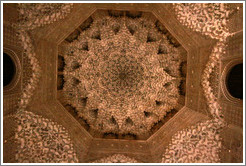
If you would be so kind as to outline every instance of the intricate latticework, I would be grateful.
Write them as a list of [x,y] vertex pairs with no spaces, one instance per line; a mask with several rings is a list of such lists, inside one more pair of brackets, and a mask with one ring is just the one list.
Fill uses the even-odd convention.
[[[20,17],[17,24],[13,26],[17,28],[21,42],[23,43],[24,55],[28,56],[23,59],[28,59],[31,66],[32,73],[28,73],[29,75],[25,78],[30,80],[24,80],[24,88],[23,93],[20,99],[19,108],[21,110],[25,109],[30,101],[31,96],[32,96],[37,85],[41,74],[41,68],[37,59],[32,42],[33,42],[29,35],[28,30],[32,30],[43,25],[50,24],[65,17],[70,11],[73,4],[54,4],[32,3],[24,3],[22,4],[18,4],[19,15]],[[26,77],[26,72],[25,75]]]
[[220,149],[221,145],[221,139],[218,131],[217,130],[220,125],[221,122],[216,120],[210,120],[203,123],[199,123],[196,125],[178,132],[172,137],[172,140],[168,147],[163,155],[162,162],[165,163],[216,163],[220,161],[219,154]]
[[186,4],[176,3],[178,4],[174,4],[177,17],[181,23],[195,31],[200,32],[205,35],[207,35],[214,39],[220,40],[224,40],[226,37],[230,35],[227,25],[228,17],[231,11],[229,10],[228,5],[229,4],[219,3],[198,3]]
[[221,3],[197,3],[193,4],[174,4],[174,8],[176,12],[178,20],[184,25],[193,30],[199,32],[212,38],[218,40],[218,41],[214,47],[204,70],[202,81],[203,90],[209,106],[211,114],[216,118],[223,118],[223,116],[219,105],[217,101],[217,98],[211,88],[209,80],[211,74],[214,69],[218,64],[221,57],[225,52],[226,42],[227,37],[233,35],[233,34],[229,32],[227,24],[229,16],[229,14],[233,11],[229,10],[229,9],[227,4]]
[[219,104],[216,93],[217,91],[211,87],[211,79],[215,79],[216,76],[210,74],[216,69],[221,56],[225,53],[225,42],[228,36],[233,35],[230,34],[226,25],[228,17],[228,15],[230,12],[223,3],[216,4],[210,3],[205,3],[203,4],[174,4],[175,11],[177,12],[177,17],[182,24],[195,31],[199,32],[212,38],[218,40],[213,49],[207,63],[203,73],[202,80],[202,84],[204,93],[207,100],[208,106],[213,118],[212,120],[208,120],[202,123],[197,124],[188,129],[181,131],[177,132],[172,138],[171,142],[163,155],[162,162],[181,162],[196,163],[211,162],[215,163],[220,161],[219,154],[221,146],[220,132],[221,128],[225,125],[223,117],[223,113]]
[[[55,123],[48,119],[43,118],[30,112],[25,111],[33,95],[38,83],[41,74],[41,70],[38,59],[37,59],[33,43],[29,35],[28,30],[32,30],[40,26],[51,23],[64,17],[64,11],[61,4],[19,4],[19,10],[21,18],[16,26],[18,30],[19,35],[20,39],[23,44],[24,54],[24,65],[28,64],[30,65],[29,72],[24,74],[24,89],[22,95],[21,93],[20,101],[18,105],[19,109],[15,115],[17,120],[18,126],[15,136],[18,145],[17,150],[15,157],[18,162],[66,162],[79,162],[74,151],[72,143],[67,132],[64,127]],[[67,13],[71,10],[69,9],[65,10],[65,13]],[[57,9],[55,12],[52,10]]]
[[58,163],[62,162],[71,163],[78,162],[75,151],[74,150],[67,131],[66,132],[65,128],[48,119],[43,118],[42,116],[36,115],[30,112],[25,111],[21,111],[16,115],[18,125],[16,134],[15,135],[16,140],[19,147],[15,156],[17,161],[21,163],[51,163],[53,162]]
[[23,63],[22,61],[23,65],[23,69],[24,69],[22,74],[23,88],[27,86],[29,82],[31,77],[32,77],[32,70],[33,72],[32,67],[29,57],[28,59],[28,56],[24,55],[23,58]]
[[134,159],[124,155],[120,154],[114,154],[114,155],[102,158],[102,159],[97,160],[91,163],[139,163],[138,161]]
[[211,84],[212,89],[213,93],[216,97],[218,96],[219,86],[220,70],[219,65],[216,65],[210,76],[209,81]]
[[83,118],[96,130],[104,132],[141,134],[150,130],[154,123],[157,122],[165,116],[167,111],[169,111],[176,106],[179,95],[178,87],[180,80],[180,74],[179,70],[180,64],[180,55],[176,48],[169,44],[167,37],[158,31],[155,24],[156,20],[152,15],[143,13],[141,17],[131,18],[123,15],[118,17],[108,15],[101,10],[100,14],[95,13],[92,17],[93,22],[86,29],[84,28],[78,38],[70,43],[66,44],[66,50],[63,55],[65,60],[64,77],[65,82],[63,90],[67,100],[78,112],[78,116]]
[[68,13],[70,13],[71,9],[73,5],[72,3],[20,3],[19,6],[19,12],[20,16],[19,25],[20,26],[25,29],[34,29],[34,28],[50,24],[58,20],[65,18]]

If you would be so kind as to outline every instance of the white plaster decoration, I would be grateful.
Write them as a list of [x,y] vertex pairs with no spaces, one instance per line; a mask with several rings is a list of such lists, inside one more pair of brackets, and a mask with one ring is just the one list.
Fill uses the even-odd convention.
[[52,121],[48,119],[43,118],[43,117],[30,112],[25,111],[21,111],[16,114],[17,124],[17,130],[15,136],[16,141],[18,145],[17,152],[15,155],[15,158],[18,163],[74,163],[78,162],[78,160],[68,133],[65,128]]
[[233,11],[230,11],[227,4],[223,3],[175,3],[174,6],[174,10],[175,8],[176,15],[181,24],[182,24],[195,31],[199,32],[212,38],[212,39],[216,39],[220,41],[224,41],[227,37],[231,35],[229,32],[227,25],[229,14]]
[[213,119],[190,127],[190,128],[185,129],[178,132],[173,136],[171,141],[166,149],[162,159],[162,163],[217,163],[220,161],[219,154],[221,146],[221,140],[220,135],[218,131],[221,128],[219,124],[223,122]]
[[28,84],[24,88],[23,93],[20,99],[19,108],[20,110],[24,110],[28,104],[30,100],[39,81],[39,79],[41,75],[41,68],[40,66],[34,50],[32,40],[28,34],[28,30],[32,30],[40,26],[46,25],[63,18],[69,13],[73,4],[55,4],[49,3],[51,4],[41,3],[19,3],[18,6],[19,14],[20,18],[18,24],[14,25],[17,29],[20,38],[23,45],[24,52],[24,56],[26,56],[29,58],[32,69],[33,72]]
[[218,41],[220,42],[217,42],[213,49],[211,55],[210,53],[209,59],[205,67],[202,78],[202,84],[204,93],[207,100],[207,103],[209,107],[210,112],[214,118],[218,118],[222,120],[223,120],[223,114],[220,106],[217,99],[217,96],[214,95],[213,90],[209,81],[209,79],[213,70],[214,70],[216,65],[218,65],[219,61],[219,59],[225,52],[225,44],[226,43]]
[[218,64],[221,57],[225,52],[226,43],[225,43],[228,36],[235,35],[229,32],[227,25],[229,17],[229,14],[233,11],[229,10],[228,4],[222,3],[181,3],[174,3],[174,7],[177,17],[181,24],[186,26],[194,31],[200,32],[201,34],[206,35],[212,38],[217,40],[216,46],[215,45],[204,70],[202,78],[202,84],[205,96],[206,97],[211,114],[216,118],[223,120],[223,116],[221,111],[221,107],[220,107],[216,97],[213,93],[211,85],[209,81],[210,76],[212,72]]
[[63,54],[65,60],[64,77],[65,81],[63,91],[68,103],[75,107],[78,112],[78,116],[83,117],[90,125],[94,129],[102,132],[142,134],[149,131],[153,125],[165,116],[167,112],[175,107],[179,96],[178,87],[180,80],[180,73],[179,69],[181,61],[180,55],[177,49],[169,43],[166,36],[159,32],[155,25],[156,19],[149,14],[143,14],[141,18],[118,17],[114,17],[102,13],[92,16],[93,22],[86,30],[82,31],[78,38],[71,42],[66,44],[67,49]]
[[100,159],[92,162],[93,163],[139,163],[138,161],[133,158],[131,158],[122,154],[116,154],[106,157]]
[[21,40],[23,44],[24,50],[24,56],[28,56],[32,69],[32,75],[28,83],[24,88],[21,96],[19,104],[19,108],[20,110],[24,110],[27,106],[38,84],[40,76],[41,76],[41,68],[37,59],[36,56],[35,51],[34,53],[32,42],[27,32],[25,31],[20,31],[19,34]]
[[[35,90],[38,85],[39,79],[41,75],[41,68],[38,61],[37,56],[34,50],[33,42],[29,34],[28,30],[32,30],[40,26],[52,23],[55,21],[65,17],[70,10],[68,7],[73,5],[33,3],[31,4],[21,3],[23,4],[19,4],[20,19],[18,24],[14,26],[18,29],[19,36],[23,45],[24,52],[24,56],[27,56],[29,58],[32,70],[32,75],[26,86],[24,89],[20,99],[19,106],[18,110],[16,114],[16,119],[18,123],[18,127],[15,136],[16,140],[18,144],[16,156],[16,160],[19,162],[48,162],[79,162],[73,149],[73,146],[68,135],[68,133],[65,128],[47,119],[41,117],[30,112],[26,111],[26,106],[27,107],[33,95]],[[55,14],[51,12],[55,10]]]
[[177,15],[178,20],[184,25],[193,30],[199,32],[212,38],[218,40],[214,47],[207,63],[204,70],[202,78],[202,83],[204,94],[206,98],[209,109],[213,117],[213,119],[200,123],[189,128],[178,132],[172,137],[172,141],[170,143],[166,148],[166,150],[163,155],[162,162],[175,163],[177,162],[182,163],[215,163],[220,162],[219,153],[221,146],[220,131],[223,126],[226,125],[224,120],[222,111],[220,106],[209,81],[212,72],[218,64],[221,57],[225,52],[225,42],[228,36],[233,35],[229,33],[227,26],[227,22],[228,16],[230,12],[226,5],[227,4],[220,3],[216,4],[212,3],[204,3],[202,4],[196,3],[192,4],[173,4]]
[[19,15],[20,17],[19,22],[19,26],[23,29],[31,30],[36,28],[39,27],[47,25],[64,18],[69,14],[73,6],[73,3],[20,3],[18,4],[19,8]]

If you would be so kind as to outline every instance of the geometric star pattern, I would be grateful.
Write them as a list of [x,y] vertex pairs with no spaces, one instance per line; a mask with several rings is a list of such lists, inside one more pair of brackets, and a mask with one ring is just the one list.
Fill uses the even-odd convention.
[[77,39],[66,45],[66,50],[63,55],[65,63],[64,76],[65,81],[63,91],[67,100],[78,112],[78,116],[86,120],[92,128],[98,131],[108,132],[120,134],[130,133],[135,134],[143,134],[149,131],[153,125],[164,117],[166,113],[175,107],[177,103],[179,95],[178,86],[180,82],[180,74],[179,70],[181,61],[179,51],[167,41],[167,37],[159,31],[155,24],[156,21],[151,14],[145,13],[140,16],[130,17],[125,16],[124,14],[116,17],[111,16],[102,11],[93,15],[93,22],[81,32]]

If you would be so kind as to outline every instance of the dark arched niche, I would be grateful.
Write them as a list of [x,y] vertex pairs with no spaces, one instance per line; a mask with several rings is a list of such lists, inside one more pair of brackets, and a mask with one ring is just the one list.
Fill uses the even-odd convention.
[[14,77],[16,72],[16,69],[14,61],[12,59],[8,54],[4,53],[3,54],[3,87],[4,87],[10,84]]
[[229,90],[230,95],[234,97],[239,99],[243,99],[243,64],[241,63],[239,64],[238,64],[232,67],[230,71],[227,76],[227,81],[226,81],[228,92]]

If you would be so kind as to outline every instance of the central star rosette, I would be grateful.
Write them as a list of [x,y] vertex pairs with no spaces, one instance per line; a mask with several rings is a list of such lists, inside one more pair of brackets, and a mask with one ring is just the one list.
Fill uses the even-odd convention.
[[[169,74],[165,71],[160,61],[160,55],[158,55],[158,50],[163,39],[155,42],[146,42],[148,34],[146,29],[143,28],[139,33],[131,34],[126,25],[126,20],[122,19],[115,20],[109,17],[108,24],[102,24],[107,27],[100,29],[101,33],[100,40],[88,37],[88,34],[97,32],[97,28],[101,20],[96,21],[92,24],[91,28],[95,27],[96,30],[90,29],[79,36],[79,38],[70,44],[70,52],[72,49],[72,56],[66,55],[65,58],[66,65],[64,73],[65,84],[64,85],[64,91],[69,91],[65,93],[70,103],[78,112],[78,116],[83,117],[90,124],[93,129],[105,132],[126,133],[142,134],[150,129],[156,121],[157,122],[165,116],[167,112],[174,108],[177,103],[178,97],[178,91],[176,77]],[[120,29],[115,34],[108,26],[116,21],[120,22]],[[82,50],[85,46],[89,49],[86,51]],[[160,36],[159,31],[153,31],[158,35]],[[173,67],[178,69],[178,65]]]
[[101,76],[99,82],[102,87],[107,91],[109,96],[113,98],[122,98],[122,100],[127,97],[132,98],[134,95],[142,93],[140,91],[143,86],[144,82],[144,68],[141,64],[141,62],[138,62],[136,58],[130,54],[122,53],[118,52],[120,53],[112,53],[109,58],[109,60],[105,61],[106,62],[100,64],[100,68],[101,70],[100,74]]

